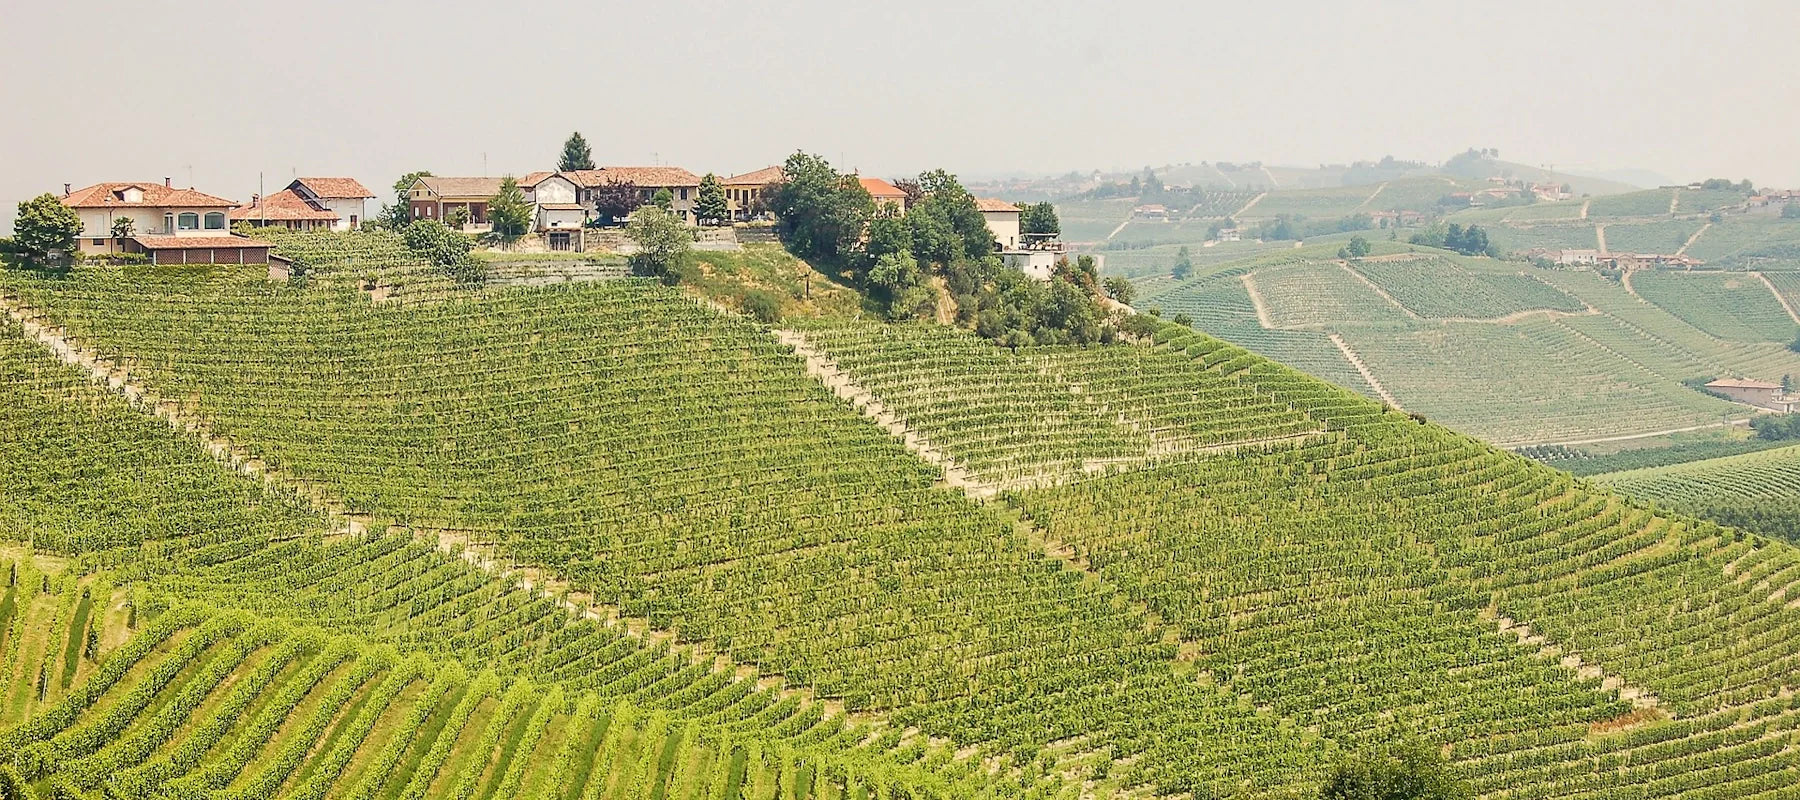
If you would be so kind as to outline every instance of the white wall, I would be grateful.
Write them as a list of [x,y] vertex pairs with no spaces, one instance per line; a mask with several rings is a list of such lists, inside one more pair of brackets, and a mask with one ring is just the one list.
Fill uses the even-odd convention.
[[367,220],[366,209],[366,200],[362,198],[341,198],[337,199],[320,199],[326,209],[337,214],[339,218],[332,226],[332,230],[343,231],[353,229],[352,216],[356,218],[355,226],[360,226],[361,222]]
[[1021,226],[1021,212],[1016,211],[1004,212],[982,212],[989,229],[993,234],[1003,250],[1016,249],[1019,245]]
[[577,193],[575,185],[566,179],[559,176],[553,176],[544,180],[537,185],[527,200],[537,204],[572,204],[577,202]]

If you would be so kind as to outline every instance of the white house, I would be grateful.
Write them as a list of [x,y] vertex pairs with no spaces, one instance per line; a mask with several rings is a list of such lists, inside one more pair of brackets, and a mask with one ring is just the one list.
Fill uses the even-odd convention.
[[293,180],[286,188],[316,209],[332,212],[337,218],[331,227],[334,231],[357,230],[362,221],[367,219],[366,201],[375,198],[374,194],[354,178],[338,177],[304,177]]
[[[267,263],[271,244],[230,234],[228,216],[235,202],[189,189],[175,189],[166,177],[163,182],[115,182],[98,184],[75,191],[66,186],[61,202],[76,213],[83,225],[78,247],[85,253],[142,253],[150,262],[160,264]],[[125,236],[114,236],[114,226],[122,219],[131,221]]]
[[1021,241],[1021,208],[1001,200],[989,198],[977,198],[976,203],[1001,252],[1020,249]]
[[1018,270],[1039,281],[1049,281],[1053,276],[1056,261],[1062,254],[1060,250],[1055,251],[1040,249],[1022,250],[1003,251],[1001,255],[1003,264],[1010,268]]

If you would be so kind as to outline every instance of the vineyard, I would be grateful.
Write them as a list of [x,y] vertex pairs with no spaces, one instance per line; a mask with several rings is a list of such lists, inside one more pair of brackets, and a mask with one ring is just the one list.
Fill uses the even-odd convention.
[[1633,286],[1643,298],[1697,328],[1721,339],[1744,342],[1792,342],[1799,327],[1765,283],[1753,275],[1709,273],[1650,272],[1634,278]]
[[1493,318],[1526,311],[1549,310],[1572,313],[1584,310],[1580,302],[1526,274],[1474,268],[1465,263],[1441,255],[1403,260],[1373,261],[1356,264],[1353,268],[1394,297],[1399,303],[1422,317],[1433,318]]
[[[24,325],[0,321],[0,532],[15,543],[0,618],[8,701],[0,712],[0,782],[14,775],[42,796],[706,798],[710,800],[1311,796],[1335,759],[1404,735],[1432,744],[1484,798],[1793,798],[1800,775],[1800,611],[1787,605],[1800,565],[1793,547],[1655,509],[1329,385],[1224,340],[1164,322],[1147,341],[1098,347],[1006,349],[948,328],[798,319],[773,332],[657,285],[629,280],[445,294],[438,303],[379,304],[339,286],[275,287],[251,271],[76,270],[65,278],[0,275]],[[1412,320],[1341,266],[1276,260],[1170,286],[1167,306],[1271,348],[1357,375],[1323,332],[1262,329],[1242,275],[1327,269],[1401,317],[1344,333],[1371,364],[1416,362],[1438,370],[1485,370],[1484,351],[1604,394],[1633,375],[1634,422],[1713,413],[1713,398],[1644,405],[1659,375],[1562,324],[1645,302],[1583,284],[1472,270],[1453,279],[1504,291],[1510,304],[1589,301],[1599,314],[1509,326]],[[136,408],[27,336],[40,323],[96,358],[113,381],[146,390]],[[1529,414],[1553,434],[1573,424],[1557,396],[1490,382],[1488,394],[1532,396]],[[1404,267],[1380,273],[1408,304],[1449,309]],[[948,480],[959,470],[998,491],[990,500]],[[221,465],[199,439],[241,456]]]

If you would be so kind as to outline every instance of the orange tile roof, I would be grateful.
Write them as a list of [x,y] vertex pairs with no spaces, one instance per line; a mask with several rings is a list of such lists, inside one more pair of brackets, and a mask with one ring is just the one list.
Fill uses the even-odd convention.
[[780,182],[785,180],[785,172],[783,166],[771,166],[729,178],[723,181],[724,185],[740,186],[747,185],[762,186],[772,183]]
[[859,182],[875,199],[905,199],[906,193],[887,181],[877,178],[859,177]]
[[133,237],[134,241],[142,248],[152,250],[187,249],[260,248],[274,247],[270,242],[232,235],[220,236],[175,236],[165,235]]
[[228,218],[233,221],[289,221],[310,220],[335,221],[340,218],[335,212],[315,208],[293,189],[289,188],[247,205],[241,206],[229,212]]
[[550,171],[534,171],[517,180],[517,184],[522,188],[530,188],[534,187],[543,181],[560,173]]
[[977,198],[976,203],[979,210],[983,212],[1019,212],[1021,209],[1014,205],[1002,200],[990,198]]
[[628,182],[640,187],[697,187],[701,179],[686,169],[666,166],[609,166],[593,170],[581,170],[562,173],[579,186],[585,188],[592,188],[612,182]]
[[440,197],[470,197],[491,198],[499,193],[502,183],[502,178],[494,177],[448,177],[428,176],[419,179],[429,190]]
[[[154,181],[141,183],[125,182],[103,183],[77,190],[62,198],[62,204],[72,208],[102,208],[113,207],[148,208],[182,207],[205,208],[229,208],[235,206],[235,202],[189,189],[175,189]],[[130,188],[140,189],[143,193],[143,201],[134,203],[125,202],[119,194]]]
[[302,177],[293,181],[289,188],[296,184],[302,185],[315,196],[326,199],[370,199],[377,197],[358,181],[352,178],[338,177]]

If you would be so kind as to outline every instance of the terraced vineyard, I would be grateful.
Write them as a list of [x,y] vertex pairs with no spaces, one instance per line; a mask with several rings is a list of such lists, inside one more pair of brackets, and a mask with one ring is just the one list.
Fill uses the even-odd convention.
[[[1171,323],[1140,344],[1008,350],[944,329],[822,320],[777,333],[639,281],[452,294],[440,303],[376,304],[350,289],[270,287],[256,274],[76,271],[66,278],[1,275],[30,327],[0,322],[0,531],[19,543],[1,610],[7,681],[0,763],[41,796],[739,798],[1307,797],[1335,759],[1403,735],[1431,744],[1484,798],[1792,798],[1800,781],[1800,611],[1787,605],[1800,571],[1795,548],[1649,508]],[[1208,320],[1256,322],[1240,272],[1181,284]],[[32,339],[41,322],[137,401],[133,406]],[[1521,326],[1553,347],[1573,347],[1574,330],[1543,318]],[[1263,330],[1268,342],[1335,349],[1320,331]],[[1387,331],[1397,337],[1463,326],[1410,320]]]
[[1595,481],[1627,493],[1654,500],[1696,515],[1790,541],[1800,541],[1800,446],[1787,446],[1684,463],[1608,473],[1596,476]]
[[[1495,318],[1527,311],[1545,310],[1575,313],[1585,309],[1580,302],[1527,274],[1487,268],[1473,269],[1465,262],[1442,256],[1366,261],[1353,265],[1353,269],[1384,289],[1402,305],[1425,318]],[[1354,319],[1340,316],[1339,321]]]
[[1633,278],[1633,288],[1645,299],[1695,327],[1721,339],[1746,342],[1792,342],[1798,326],[1768,287],[1754,275],[1719,273],[1648,272]]

